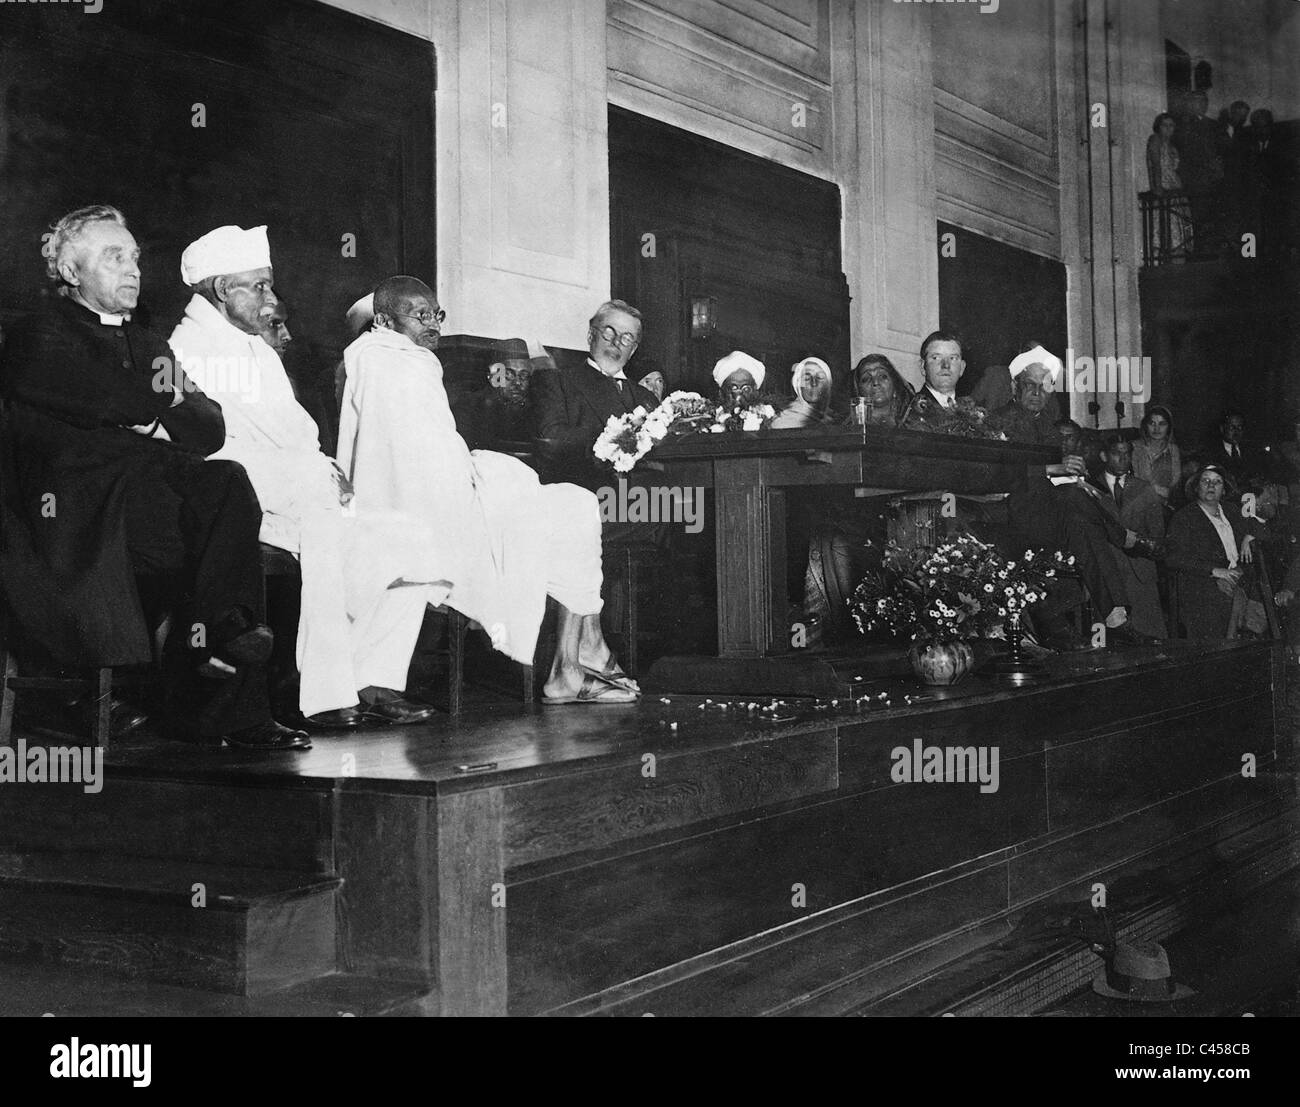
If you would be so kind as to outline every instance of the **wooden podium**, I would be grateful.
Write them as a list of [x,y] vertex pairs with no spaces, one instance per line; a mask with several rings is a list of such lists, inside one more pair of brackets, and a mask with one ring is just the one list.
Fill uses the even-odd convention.
[[808,487],[852,487],[876,493],[934,492],[973,495],[1014,492],[1024,487],[1030,471],[1060,459],[1052,448],[915,431],[850,426],[811,430],[773,430],[684,437],[662,444],[628,477],[632,486],[709,489],[712,493],[716,544],[718,656],[669,656],[656,661],[643,678],[645,690],[731,694],[836,694],[860,671],[864,660],[873,675],[882,675],[881,658],[833,659],[792,650],[787,622],[786,571],[786,497]]

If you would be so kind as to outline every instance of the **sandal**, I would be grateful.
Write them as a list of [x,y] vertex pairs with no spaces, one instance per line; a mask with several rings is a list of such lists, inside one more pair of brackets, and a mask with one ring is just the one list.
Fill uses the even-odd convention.
[[611,655],[609,662],[610,667],[603,671],[598,670],[586,665],[581,666],[582,671],[589,676],[618,688],[631,692],[639,694],[640,688],[636,681],[628,675]]
[[546,705],[560,705],[576,703],[628,704],[637,702],[638,694],[607,680],[589,670],[584,670],[583,682],[577,694],[561,697],[543,696],[542,702]]

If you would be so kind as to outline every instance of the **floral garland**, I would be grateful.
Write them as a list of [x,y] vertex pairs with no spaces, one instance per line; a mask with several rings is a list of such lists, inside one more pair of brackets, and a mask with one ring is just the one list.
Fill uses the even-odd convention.
[[772,405],[764,403],[756,403],[746,407],[739,407],[729,410],[720,404],[716,409],[713,423],[709,428],[710,432],[715,433],[743,431],[757,431],[768,425],[775,416],[776,412]]
[[1018,560],[1003,560],[994,547],[963,533],[934,549],[900,547],[892,540],[885,549],[881,570],[871,573],[857,586],[850,602],[852,616],[862,634],[883,631],[915,641],[937,641],[996,636],[1007,618],[1044,599],[1049,582],[1058,570],[1074,564],[1075,558],[1058,552],[1045,555],[1029,550]]
[[702,424],[713,421],[715,417],[714,406],[697,393],[678,391],[671,394],[650,412],[642,405],[627,413],[610,417],[592,449],[596,458],[611,465],[616,472],[627,473],[660,442],[665,438],[701,429]]

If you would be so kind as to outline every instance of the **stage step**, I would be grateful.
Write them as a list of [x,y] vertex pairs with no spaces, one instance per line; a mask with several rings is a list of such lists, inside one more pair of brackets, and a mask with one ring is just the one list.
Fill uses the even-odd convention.
[[422,985],[337,972],[260,996],[238,996],[119,977],[96,971],[50,964],[0,964],[0,1017],[233,1017],[381,1017],[424,1015],[428,988]]
[[220,780],[185,780],[161,778],[113,768],[98,793],[86,794],[81,785],[39,785],[0,787],[0,853],[98,853],[225,866],[274,869],[310,874],[331,870],[332,783],[294,781],[291,786],[260,786],[256,777],[241,786]]
[[334,875],[77,853],[0,854],[0,956],[9,961],[53,963],[101,970],[129,977],[241,995],[257,995],[332,973],[337,969],[335,893],[342,881]]

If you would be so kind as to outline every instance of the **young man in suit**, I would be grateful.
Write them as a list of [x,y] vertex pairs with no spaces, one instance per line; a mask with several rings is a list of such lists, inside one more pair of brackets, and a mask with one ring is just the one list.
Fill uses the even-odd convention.
[[1131,444],[1116,434],[1111,434],[1104,441],[1102,456],[1104,468],[1092,481],[1100,494],[1097,501],[1108,515],[1140,540],[1124,551],[1111,547],[1116,565],[1126,578],[1126,591],[1129,598],[1129,618],[1135,630],[1152,637],[1163,638],[1167,632],[1158,592],[1156,564],[1152,557],[1163,547],[1165,532],[1164,512],[1161,499],[1150,483],[1131,472]]
[[533,431],[542,465],[542,478],[546,483],[572,482],[594,491],[612,482],[610,470],[599,466],[591,450],[610,417],[633,411],[639,406],[651,410],[659,404],[652,392],[627,378],[624,368],[640,344],[642,333],[641,312],[621,299],[602,304],[590,320],[587,337],[589,355],[585,365],[577,369],[538,372],[532,376],[531,401]]

